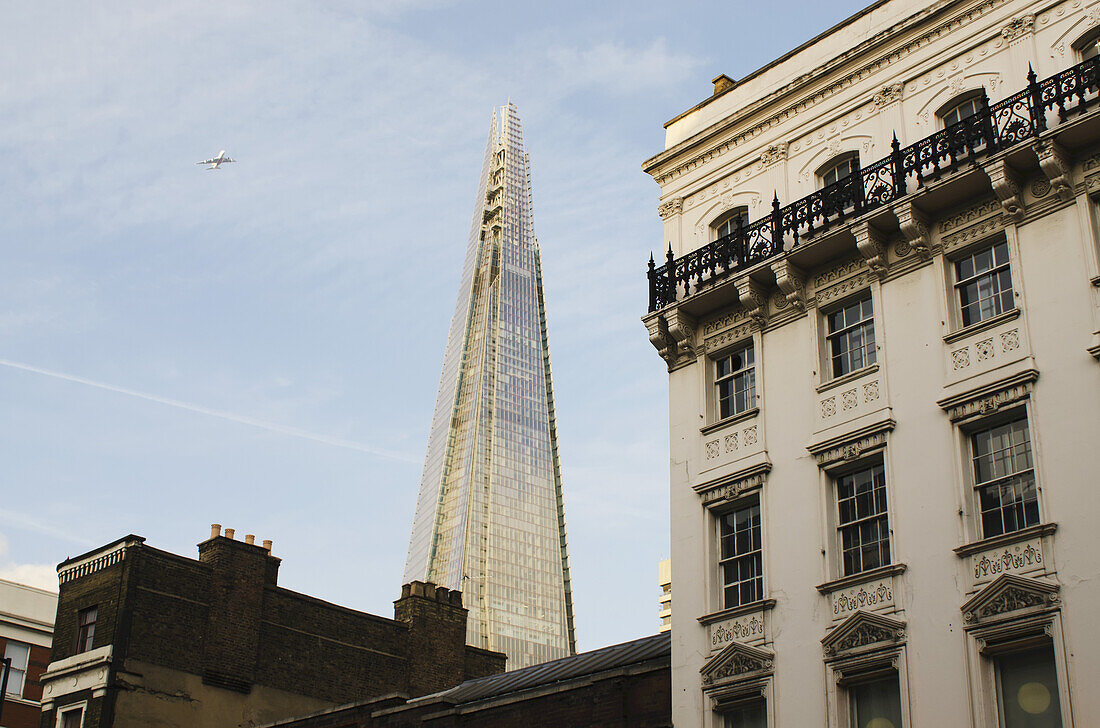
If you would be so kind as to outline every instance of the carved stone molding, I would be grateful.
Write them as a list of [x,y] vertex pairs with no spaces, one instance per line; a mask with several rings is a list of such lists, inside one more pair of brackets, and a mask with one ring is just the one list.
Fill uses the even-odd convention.
[[749,318],[758,326],[763,326],[767,319],[767,305],[768,297],[764,286],[750,277],[746,276],[735,281],[735,285],[738,292],[740,302]]
[[880,109],[902,100],[901,99],[904,84],[898,83],[883,86],[873,97],[873,103]]
[[820,468],[857,459],[866,453],[886,445],[887,434],[896,424],[895,420],[887,419],[880,422],[853,431],[839,437],[831,438],[820,443],[810,445],[806,448],[813,454]]
[[1031,613],[1056,608],[1060,605],[1059,585],[1053,582],[1006,573],[997,578],[962,605],[961,610],[968,628],[993,620],[999,620],[1012,613],[1026,612]]
[[725,647],[704,664],[700,671],[702,683],[705,689],[709,686],[732,682],[750,675],[755,676],[762,673],[771,673],[774,665],[774,653],[734,641]]
[[855,237],[857,249],[875,275],[881,279],[888,274],[888,266],[886,252],[885,237],[880,231],[868,222],[865,222],[852,227],[852,231]]
[[929,232],[929,224],[926,216],[909,201],[904,201],[893,208],[899,222],[899,228],[908,243],[918,254],[921,258],[928,259],[931,254],[931,244]]
[[1072,171],[1071,157],[1061,146],[1049,139],[1035,141],[1034,148],[1035,152],[1039,159],[1040,167],[1056,193],[1065,201],[1071,201],[1074,197],[1074,193],[1071,173]]
[[785,296],[787,301],[795,308],[800,311],[805,309],[805,283],[806,277],[804,272],[793,264],[785,257],[772,263],[771,268],[776,277],[777,286]]
[[747,315],[742,308],[710,319],[706,319],[703,324],[703,331],[704,335],[709,335],[727,328],[734,326],[740,322],[747,319]]
[[784,141],[770,146],[761,153],[760,161],[765,167],[786,159],[787,157],[788,144]]
[[1006,41],[1011,42],[1034,32],[1034,26],[1035,18],[1034,14],[1026,14],[1012,20],[1001,28],[1001,35]]
[[958,421],[985,415],[1015,404],[1029,397],[1034,382],[1038,377],[1038,370],[1029,369],[1007,379],[972,391],[942,399],[937,402],[947,413],[950,421]]
[[649,336],[649,340],[661,357],[671,367],[676,363],[676,344],[669,332],[667,323],[662,315],[654,314],[644,319]]
[[720,501],[733,501],[749,490],[761,487],[765,484],[767,474],[772,466],[770,461],[765,459],[763,462],[729,476],[697,486],[692,487],[702,497],[704,505],[709,506]]
[[662,220],[669,218],[673,215],[678,214],[682,211],[683,203],[683,198],[679,197],[674,198],[661,204],[658,207],[658,213]]
[[951,231],[965,226],[981,218],[989,216],[998,212],[1000,208],[999,201],[995,199],[988,199],[982,202],[942,219],[939,226],[941,234],[946,234]]
[[858,610],[839,624],[822,640],[823,650],[827,658],[831,658],[872,646],[891,647],[906,639],[906,622],[879,614]]
[[667,331],[675,342],[678,354],[697,356],[697,348],[695,344],[695,336],[697,323],[695,319],[677,308],[673,307],[664,314],[667,324]]
[[1002,159],[983,166],[984,170],[991,181],[992,188],[1000,203],[1006,215],[1017,222],[1023,219],[1024,212],[1024,199],[1021,193],[1022,187],[1022,181],[1018,172],[1008,164],[1006,160]]
[[1005,224],[1002,216],[986,219],[944,237],[942,242],[944,250],[949,252],[961,246],[991,235],[1003,229]]

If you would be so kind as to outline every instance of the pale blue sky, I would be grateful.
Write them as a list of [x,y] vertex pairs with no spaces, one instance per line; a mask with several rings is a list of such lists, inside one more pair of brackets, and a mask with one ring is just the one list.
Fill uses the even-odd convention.
[[[531,156],[536,230],[542,250],[579,644],[587,650],[656,631],[656,563],[668,553],[667,378],[639,320],[647,304],[644,269],[650,251],[662,248],[656,186],[639,165],[663,147],[662,123],[707,96],[714,75],[739,78],[858,10],[862,2],[509,3],[378,0],[371,2],[217,2],[17,2],[0,9],[6,39],[0,50],[0,371],[0,576],[35,581],[64,559],[133,531],[154,546],[193,557],[213,521],[275,542],[283,586],[387,617],[398,594],[423,453],[492,108],[511,98],[518,106]],[[240,163],[209,173],[193,163],[224,148]]]

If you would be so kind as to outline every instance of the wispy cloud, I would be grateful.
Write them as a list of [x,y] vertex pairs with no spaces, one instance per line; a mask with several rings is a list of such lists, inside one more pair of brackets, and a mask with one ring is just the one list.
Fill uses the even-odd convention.
[[8,556],[8,547],[6,538],[0,532],[0,578],[54,592],[58,592],[58,579],[56,568],[48,564],[23,564],[11,562]]
[[104,390],[249,426],[275,433],[366,453],[390,460],[407,463],[415,463],[418,461],[406,454],[375,447],[327,435],[315,433],[300,429],[168,398],[78,376],[54,371],[10,360],[0,359],[0,365],[53,378],[84,385]]
[[614,94],[626,95],[649,89],[668,87],[686,80],[703,61],[690,55],[670,51],[665,38],[657,38],[648,47],[632,48],[620,42],[602,42],[587,48],[553,47],[548,50],[548,58],[571,84],[577,87],[600,86]]
[[[91,540],[80,536],[62,528],[43,522],[28,514],[6,509],[0,509],[0,522],[17,529],[34,533],[85,547],[93,545]],[[0,540],[0,557],[5,557],[7,546],[6,540]]]

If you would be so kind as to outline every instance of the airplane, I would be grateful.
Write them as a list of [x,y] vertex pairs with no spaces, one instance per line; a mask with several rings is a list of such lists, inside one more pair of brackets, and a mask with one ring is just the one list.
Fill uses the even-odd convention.
[[226,150],[221,150],[216,157],[198,162],[196,164],[201,165],[205,165],[209,164],[208,170],[220,169],[220,164],[236,162],[236,160],[226,157]]

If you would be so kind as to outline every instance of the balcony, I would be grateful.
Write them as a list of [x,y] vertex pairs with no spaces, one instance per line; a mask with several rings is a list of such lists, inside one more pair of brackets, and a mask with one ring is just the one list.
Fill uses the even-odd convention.
[[[648,268],[649,312],[655,312],[707,289],[722,280],[786,252],[791,254],[833,227],[860,219],[871,220],[911,194],[927,192],[922,201],[933,207],[991,185],[1009,215],[1020,213],[1019,203],[1005,179],[1014,167],[1035,168],[1034,155],[1029,161],[1026,142],[1039,140],[1049,136],[1048,130],[1067,128],[1060,141],[1077,147],[1096,140],[1096,129],[1085,135],[1071,133],[1069,120],[1100,100],[1100,59],[1092,58],[1041,81],[1031,69],[1026,87],[991,106],[983,93],[978,112],[904,148],[894,136],[889,156],[854,171],[851,175],[783,207],[776,195],[769,216],[739,226],[732,233],[675,259],[670,247],[664,265],[657,267],[651,255]],[[894,222],[885,224],[909,235],[922,227],[910,218],[921,214],[911,209],[894,215]],[[982,175],[979,161],[1001,158],[1005,164]],[[941,179],[971,169],[977,175],[958,175],[951,190],[937,185]],[[1072,194],[1072,187],[1063,178],[1059,192]],[[1040,158],[1037,164],[1047,171],[1048,163]]]

